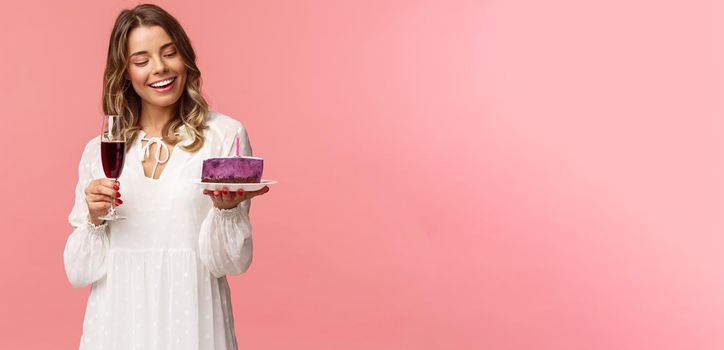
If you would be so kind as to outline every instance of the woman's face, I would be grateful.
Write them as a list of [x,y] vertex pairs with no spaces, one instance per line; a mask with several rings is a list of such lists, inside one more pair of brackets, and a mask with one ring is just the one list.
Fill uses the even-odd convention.
[[186,79],[186,67],[172,40],[163,28],[159,26],[141,26],[134,29],[129,33],[128,44],[129,63],[127,68],[128,76],[136,93],[140,96],[144,103],[159,107],[166,107],[174,105],[179,99],[185,87]]

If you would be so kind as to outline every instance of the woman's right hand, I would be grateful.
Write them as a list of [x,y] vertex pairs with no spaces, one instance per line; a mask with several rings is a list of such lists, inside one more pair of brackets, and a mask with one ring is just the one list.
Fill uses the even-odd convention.
[[89,211],[89,221],[95,225],[99,225],[103,223],[103,220],[97,218],[104,215],[111,206],[111,201],[114,200],[116,205],[120,205],[124,202],[120,199],[119,185],[120,183],[105,179],[95,179],[84,189],[86,201]]

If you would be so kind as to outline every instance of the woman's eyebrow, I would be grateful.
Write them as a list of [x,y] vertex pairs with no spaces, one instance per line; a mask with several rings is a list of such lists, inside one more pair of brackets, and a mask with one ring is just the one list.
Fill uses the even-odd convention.
[[[136,56],[134,55],[148,54],[148,51],[139,51],[130,55],[129,57]],[[173,42],[169,42],[161,46],[159,51],[160,51],[164,49],[169,46],[173,45]]]

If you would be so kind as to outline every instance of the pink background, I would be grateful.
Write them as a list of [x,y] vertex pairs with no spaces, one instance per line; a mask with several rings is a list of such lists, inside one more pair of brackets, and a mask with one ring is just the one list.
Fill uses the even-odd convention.
[[[241,349],[720,349],[724,347],[724,160],[724,102],[724,7],[714,2],[632,0],[314,1],[161,2],[185,27],[194,44],[211,108],[240,119],[249,131],[255,153],[268,159],[264,177],[280,180],[267,195],[253,201],[255,260],[248,274],[231,278],[237,330]],[[70,228],[66,220],[72,204],[77,165],[84,143],[99,132],[101,81],[110,30],[118,12],[137,3],[128,1],[5,1],[0,16],[0,100],[2,107],[2,243],[0,247],[0,349],[77,349],[88,289],[71,289],[63,271],[62,250]]]

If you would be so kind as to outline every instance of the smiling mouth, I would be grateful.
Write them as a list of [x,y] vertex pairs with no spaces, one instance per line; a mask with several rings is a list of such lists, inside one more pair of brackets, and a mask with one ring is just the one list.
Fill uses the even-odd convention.
[[155,89],[161,89],[169,86],[175,82],[176,77],[169,79],[159,82],[163,84],[156,83],[147,85]]

